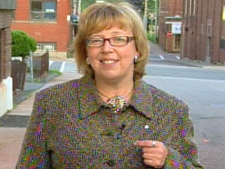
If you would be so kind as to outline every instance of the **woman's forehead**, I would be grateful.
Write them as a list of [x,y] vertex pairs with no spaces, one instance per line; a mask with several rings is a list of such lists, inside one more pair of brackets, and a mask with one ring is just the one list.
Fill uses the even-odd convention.
[[96,27],[96,29],[92,29],[90,33],[92,34],[96,34],[108,32],[113,33],[119,33],[117,34],[122,33],[130,33],[128,34],[132,33],[132,29],[131,28],[127,26],[123,26],[118,24],[113,24],[108,26],[102,27]]
[[121,28],[117,26],[113,26],[102,30],[98,32],[92,33],[95,34],[116,34],[114,35],[119,34],[132,34],[132,30],[129,28]]

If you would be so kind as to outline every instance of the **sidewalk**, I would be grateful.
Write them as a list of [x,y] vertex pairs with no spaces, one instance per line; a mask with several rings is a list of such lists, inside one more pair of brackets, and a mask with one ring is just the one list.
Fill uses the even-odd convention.
[[18,157],[22,142],[25,132],[27,123],[32,110],[33,101],[34,101],[34,93],[40,89],[48,87],[55,84],[62,83],[69,80],[79,78],[80,76],[79,74],[75,73],[65,73],[57,77],[50,77],[53,75],[49,75],[51,80],[47,82],[43,83],[30,83],[26,82],[25,90],[23,91],[18,92],[17,96],[15,98],[17,99],[15,99],[18,104],[14,109],[1,118],[0,123],[0,169],[15,169],[16,162]]
[[168,53],[164,51],[158,44],[151,42],[149,42],[150,48],[150,54],[159,55],[167,54]]

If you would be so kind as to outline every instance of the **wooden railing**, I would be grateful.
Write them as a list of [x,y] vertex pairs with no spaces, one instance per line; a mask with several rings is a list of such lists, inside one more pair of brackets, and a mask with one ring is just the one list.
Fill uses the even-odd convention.
[[[32,69],[31,71],[30,57],[28,60],[29,63],[26,63],[22,61],[18,60],[12,60],[11,63],[12,63],[11,68],[11,76],[13,79],[13,90],[15,96],[16,94],[16,89],[23,90],[24,90],[25,81],[27,72],[27,64],[31,73]],[[49,53],[47,50],[47,52],[35,55],[32,60],[33,64],[31,65],[33,65],[32,70],[33,68],[33,77],[31,78],[40,78],[45,77],[46,74],[49,70]],[[33,79],[32,80],[33,82]]]

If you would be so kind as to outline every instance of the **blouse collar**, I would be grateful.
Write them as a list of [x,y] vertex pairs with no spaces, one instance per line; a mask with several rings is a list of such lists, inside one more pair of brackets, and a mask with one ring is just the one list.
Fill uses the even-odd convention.
[[[82,118],[84,118],[98,112],[100,108],[104,105],[104,103],[99,95],[97,88],[95,86],[94,79],[89,76],[85,76],[78,80],[77,86],[78,88],[79,105],[80,113],[82,114]],[[152,93],[152,89],[150,85],[149,85],[141,79],[135,81],[135,85],[133,95],[130,100],[129,105],[133,107],[136,111],[150,118],[152,117],[152,112],[153,114],[152,108],[153,100]]]

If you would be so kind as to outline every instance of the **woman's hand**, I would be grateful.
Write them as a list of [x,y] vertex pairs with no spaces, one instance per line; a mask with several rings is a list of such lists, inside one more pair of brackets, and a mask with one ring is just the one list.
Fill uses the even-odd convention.
[[144,140],[146,141],[136,141],[134,145],[142,148],[143,154],[144,162],[146,165],[153,166],[155,168],[162,168],[164,166],[165,162],[168,152],[168,151],[165,145],[161,142],[149,140]]

